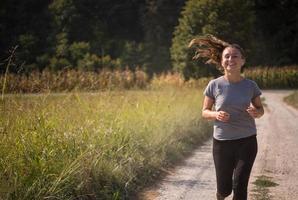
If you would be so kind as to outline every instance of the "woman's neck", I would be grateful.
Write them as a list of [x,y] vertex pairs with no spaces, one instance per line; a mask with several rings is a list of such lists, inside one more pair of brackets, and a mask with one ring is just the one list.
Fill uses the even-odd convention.
[[224,78],[228,81],[232,83],[235,83],[240,81],[244,79],[243,78],[240,73],[238,75],[238,73],[236,74],[232,73],[234,74],[229,73],[225,73],[224,76]]

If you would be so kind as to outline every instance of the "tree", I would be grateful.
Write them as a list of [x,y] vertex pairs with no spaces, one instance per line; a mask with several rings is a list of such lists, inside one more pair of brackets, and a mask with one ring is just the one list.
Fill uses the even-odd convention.
[[173,34],[174,28],[178,22],[178,17],[185,0],[146,0],[146,7],[144,13],[145,13],[142,17],[144,33],[144,45],[146,57],[145,65],[147,65],[150,72],[159,72],[171,69],[170,53],[169,49],[171,45],[171,41]]
[[257,36],[256,41],[256,61],[258,64],[269,65],[283,65],[298,64],[298,36],[297,38],[298,30],[298,11],[297,13],[298,5],[298,1],[292,0],[285,0],[281,1],[273,0],[255,0],[256,24],[255,24]]
[[51,25],[51,19],[48,7],[50,0],[41,1],[31,0],[24,1],[18,0],[1,0],[0,3],[0,60],[2,61],[7,56],[8,50],[14,46],[18,46],[16,53],[15,65],[10,70],[16,72],[20,70],[20,66],[23,66],[23,71],[29,68],[37,68],[42,69],[42,67],[34,65],[37,57],[42,55],[45,53],[50,51],[51,47],[51,41],[49,33],[52,28]]
[[182,12],[182,16],[179,20],[179,24],[176,28],[174,33],[173,42],[171,49],[171,56],[174,69],[183,73],[186,78],[193,77],[200,77],[214,75],[218,73],[214,67],[205,67],[202,62],[196,62],[192,61],[193,52],[187,47],[190,40],[200,35],[208,34],[212,34],[228,42],[237,43],[249,51],[252,45],[254,19],[253,6],[253,2],[245,0],[189,0],[186,4]]

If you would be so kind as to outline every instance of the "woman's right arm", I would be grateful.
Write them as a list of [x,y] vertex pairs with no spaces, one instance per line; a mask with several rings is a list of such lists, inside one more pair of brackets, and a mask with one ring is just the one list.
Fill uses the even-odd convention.
[[214,111],[212,110],[214,103],[214,99],[211,98],[207,96],[205,96],[202,110],[202,117],[209,120],[218,120],[224,122],[228,122],[229,118],[229,114],[227,112],[221,111]]
[[202,111],[202,117],[209,120],[215,120],[216,118],[216,112],[212,110],[214,103],[214,99],[211,98],[207,96],[205,96],[204,99]]

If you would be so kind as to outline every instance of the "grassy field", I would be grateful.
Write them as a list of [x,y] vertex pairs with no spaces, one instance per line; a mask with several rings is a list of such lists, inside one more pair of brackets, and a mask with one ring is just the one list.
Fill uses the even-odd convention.
[[145,185],[156,178],[162,169],[181,157],[212,133],[210,124],[200,119],[202,99],[202,91],[198,89],[182,88],[168,88],[167,90],[117,91],[94,93],[60,93],[17,95],[6,95],[0,106],[0,195],[0,199],[128,199]]
[[284,101],[288,104],[296,108],[297,110],[298,108],[298,91],[296,91],[294,92],[290,95],[284,98]]

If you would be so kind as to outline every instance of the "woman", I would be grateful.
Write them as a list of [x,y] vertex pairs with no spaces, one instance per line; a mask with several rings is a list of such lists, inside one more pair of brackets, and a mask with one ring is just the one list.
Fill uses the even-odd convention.
[[192,40],[189,46],[196,47],[196,54],[193,59],[206,58],[208,63],[215,64],[225,75],[210,81],[204,92],[204,102],[202,112],[203,118],[214,120],[213,143],[213,155],[216,173],[217,187],[217,199],[221,200],[230,195],[233,189],[233,200],[247,200],[247,190],[250,173],[257,153],[257,146],[255,118],[261,117],[264,113],[264,111],[260,97],[261,92],[257,85],[254,81],[245,78],[241,76],[241,69],[245,62],[245,55],[243,50],[238,44],[230,44],[219,39],[211,35]]

